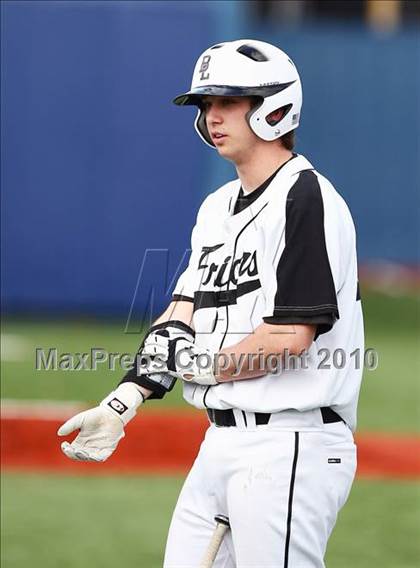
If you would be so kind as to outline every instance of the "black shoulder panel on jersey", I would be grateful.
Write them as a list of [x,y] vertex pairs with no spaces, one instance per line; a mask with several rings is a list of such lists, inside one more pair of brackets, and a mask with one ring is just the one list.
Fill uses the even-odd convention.
[[[273,317],[266,319],[267,323],[311,323],[319,325],[317,335],[329,331],[339,315],[336,294],[325,240],[324,225],[324,209],[322,195],[316,174],[310,170],[301,171],[298,179],[289,192],[286,204],[285,246],[277,268],[277,287]],[[319,316],[323,316],[321,321]]]

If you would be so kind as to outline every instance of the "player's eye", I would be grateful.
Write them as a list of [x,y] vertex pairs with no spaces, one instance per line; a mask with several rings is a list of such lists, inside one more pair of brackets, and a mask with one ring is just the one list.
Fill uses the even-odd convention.
[[236,101],[233,99],[229,97],[226,98],[222,100],[222,105],[225,106],[230,106],[234,104],[235,104]]

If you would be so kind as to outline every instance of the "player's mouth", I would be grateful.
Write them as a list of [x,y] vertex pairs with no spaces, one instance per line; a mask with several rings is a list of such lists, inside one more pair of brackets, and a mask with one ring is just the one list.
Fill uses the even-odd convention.
[[226,138],[226,135],[218,132],[212,132],[211,135],[212,140],[215,144],[219,143],[224,139]]

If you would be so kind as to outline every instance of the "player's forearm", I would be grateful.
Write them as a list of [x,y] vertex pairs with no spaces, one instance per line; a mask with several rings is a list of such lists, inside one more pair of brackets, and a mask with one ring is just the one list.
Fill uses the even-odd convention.
[[[136,385],[136,386],[142,395],[145,401],[150,395],[154,392],[142,386],[138,385]],[[135,384],[134,382],[133,384]]]
[[[184,301],[172,301],[169,305],[165,311],[157,318],[153,325],[164,323],[168,321],[175,320],[180,321],[193,328],[192,322],[193,310],[193,303]],[[138,386],[145,399],[149,397],[154,391],[150,390],[143,386]]]
[[219,353],[220,368],[217,372],[216,377],[218,382],[225,382],[262,377],[267,373],[267,361],[273,356],[281,358],[286,354],[291,355],[298,355],[309,348],[315,336],[316,326],[306,325],[272,325],[263,323],[252,333],[235,345],[222,349]]
[[186,301],[172,301],[169,305],[165,311],[156,320],[153,325],[161,324],[168,321],[175,320],[180,321],[192,328],[193,328],[192,320],[193,316],[193,303]]
[[[193,312],[193,303],[184,301],[171,302],[171,303],[161,316],[158,317],[151,328],[140,346],[133,366],[122,379],[121,383],[129,382],[135,384],[145,398],[154,398],[159,399],[166,395],[174,386],[176,379],[173,374],[171,375],[168,370],[163,369],[157,370],[154,365],[156,356],[156,340],[171,336],[169,332],[178,333],[182,332],[191,342],[194,337],[194,333],[191,329],[191,323]],[[147,352],[150,364],[155,367],[149,371],[145,372],[145,353]],[[151,354],[146,350],[152,349]],[[147,342],[152,343],[146,347]]]

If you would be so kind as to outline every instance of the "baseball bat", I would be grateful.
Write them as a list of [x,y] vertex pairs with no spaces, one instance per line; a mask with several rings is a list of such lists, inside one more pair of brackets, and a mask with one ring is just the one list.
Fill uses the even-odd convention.
[[229,520],[227,516],[221,515],[216,515],[215,520],[217,524],[205,554],[199,568],[212,568],[213,564],[218,552],[225,534],[230,527]]

